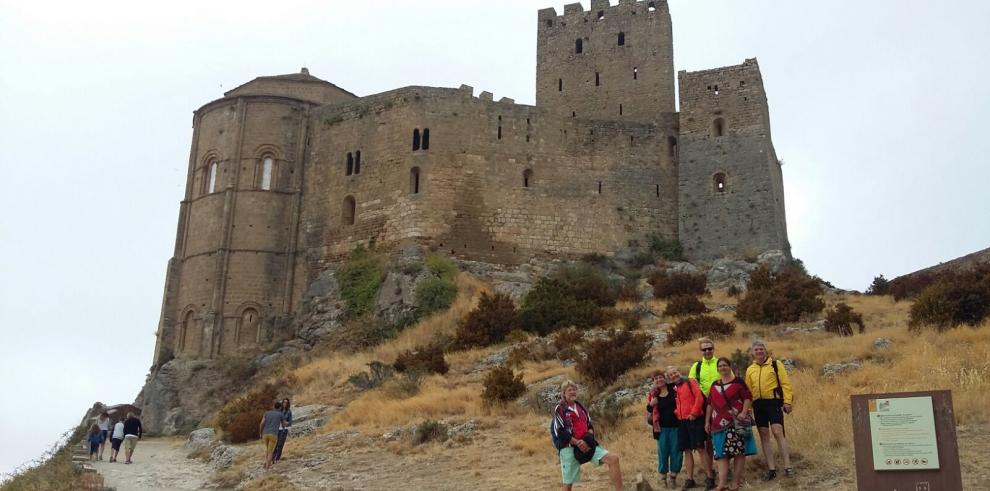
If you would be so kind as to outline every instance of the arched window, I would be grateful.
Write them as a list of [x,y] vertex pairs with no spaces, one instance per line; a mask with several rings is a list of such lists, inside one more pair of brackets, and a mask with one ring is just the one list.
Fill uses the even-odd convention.
[[421,146],[423,150],[428,150],[430,143],[430,132],[428,128],[424,128],[422,132],[422,144]]
[[345,225],[354,225],[356,220],[356,203],[353,196],[348,196],[344,198],[342,208],[342,223]]
[[354,174],[360,174],[361,168],[361,154],[360,150],[359,150],[355,152],[354,163]]
[[638,67],[634,67],[633,70],[633,76],[634,80],[637,80],[638,78]]
[[712,136],[716,137],[720,137],[724,135],[725,127],[725,122],[723,118],[720,117],[713,120],[712,125]]
[[410,170],[409,187],[409,192],[412,194],[419,194],[420,190],[420,167],[414,167]]
[[619,34],[618,32],[618,40],[617,42],[618,46],[624,46],[625,44],[625,34],[624,32],[620,32]]
[[274,159],[270,156],[263,157],[260,187],[263,190],[270,190],[272,186],[274,167]]
[[239,322],[237,333],[237,346],[249,346],[255,344],[259,337],[260,317],[258,311],[253,308],[247,308],[242,313]]
[[198,325],[194,311],[190,310],[183,317],[180,329],[180,333],[178,341],[179,345],[178,351],[183,354],[198,354],[198,351],[201,338],[198,331]]
[[208,175],[206,191],[207,194],[216,192],[216,190],[218,167],[218,162],[214,160],[210,162],[208,170]]
[[420,149],[421,145],[420,132],[418,128],[413,130],[413,151],[416,151]]
[[349,176],[354,173],[354,158],[352,153],[348,152],[346,158],[346,175]]
[[526,169],[523,173],[523,186],[527,188],[530,187],[531,183],[532,183],[533,171],[530,169]]
[[575,53],[579,54],[583,53],[583,39],[579,38],[575,40]]
[[720,172],[713,175],[713,188],[716,193],[723,193],[727,191],[726,175]]

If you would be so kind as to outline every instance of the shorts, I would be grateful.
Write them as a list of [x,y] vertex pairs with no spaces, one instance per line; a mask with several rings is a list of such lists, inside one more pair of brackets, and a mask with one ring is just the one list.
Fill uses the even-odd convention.
[[756,426],[766,428],[773,424],[784,425],[783,402],[781,399],[757,399],[753,401],[753,408],[755,416],[755,422]]
[[108,439],[108,430],[101,430],[101,436],[102,434],[101,443],[102,443],[106,442]]
[[123,440],[118,438],[113,438],[115,439],[111,439],[111,446],[113,450],[119,451],[121,444]]
[[90,442],[90,453],[93,454],[97,453],[99,449],[100,443],[98,442]]
[[[559,451],[563,484],[568,485],[579,482],[580,478],[580,468],[581,464],[575,459],[573,447],[569,446]],[[599,445],[595,449],[591,462],[597,465],[601,465],[604,457],[608,455],[608,451]]]
[[[716,461],[725,458],[724,451],[725,440],[728,432],[726,429],[712,434],[712,439],[714,458]],[[756,455],[757,451],[757,448],[754,437],[752,432],[750,432],[744,444],[745,445],[744,454],[745,456]]]
[[124,440],[124,447],[126,451],[133,451],[136,447],[138,440],[138,435],[125,435]]
[[271,455],[275,448],[277,442],[277,438],[276,434],[268,433],[263,433],[262,438],[266,448],[266,454]]
[[699,417],[694,420],[679,420],[678,435],[678,448],[682,451],[692,449],[704,449],[708,438],[704,426],[704,421]]

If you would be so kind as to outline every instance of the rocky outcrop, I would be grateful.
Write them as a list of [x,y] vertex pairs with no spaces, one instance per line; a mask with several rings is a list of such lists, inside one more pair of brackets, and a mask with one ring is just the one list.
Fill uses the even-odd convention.
[[339,287],[334,270],[327,270],[320,273],[310,285],[302,299],[300,314],[296,321],[296,336],[310,344],[315,344],[319,339],[342,326],[346,313],[345,307],[340,297]]
[[145,431],[167,435],[171,435],[191,431],[205,424],[210,415],[220,407],[223,402],[221,395],[228,393],[231,388],[230,382],[214,360],[191,360],[173,359],[151,373],[134,404],[142,409],[142,421]]

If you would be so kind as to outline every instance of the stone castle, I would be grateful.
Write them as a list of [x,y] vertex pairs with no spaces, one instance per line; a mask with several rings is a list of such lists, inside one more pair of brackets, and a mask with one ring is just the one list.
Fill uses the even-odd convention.
[[265,330],[286,326],[312,279],[357,246],[371,243],[386,251],[411,242],[462,259],[509,265],[541,258],[604,254],[645,247],[652,236],[680,240],[690,260],[751,256],[770,249],[788,250],[781,169],[771,141],[767,101],[757,60],[749,58],[740,65],[695,72],[678,71],[679,93],[675,96],[671,18],[667,1],[592,0],[590,12],[577,3],[538,11],[536,105],[529,107],[484,91],[475,97],[473,88],[406,87],[362,98],[302,70],[296,74],[258,77],[195,110],[185,193],[180,208],[174,254],[169,262],[154,366],[175,358],[210,358],[260,345]]

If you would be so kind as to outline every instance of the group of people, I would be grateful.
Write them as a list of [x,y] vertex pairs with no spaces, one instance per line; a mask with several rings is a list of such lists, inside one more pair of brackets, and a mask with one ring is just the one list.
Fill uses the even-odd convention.
[[259,429],[265,448],[265,458],[264,469],[269,470],[273,464],[281,460],[284,447],[293,420],[290,399],[286,398],[274,403],[273,408],[264,413],[259,424]]
[[106,445],[109,439],[111,450],[109,462],[117,462],[118,453],[123,444],[125,452],[125,464],[131,464],[133,453],[143,433],[142,422],[132,413],[128,413],[125,419],[114,422],[108,412],[104,411],[97,418],[96,423],[92,424],[87,435],[90,453],[90,461],[102,460]]
[[[705,476],[704,490],[733,491],[740,489],[746,457],[758,454],[753,428],[758,432],[767,469],[762,479],[770,481],[778,477],[776,453],[780,453],[784,476],[793,476],[784,428],[784,415],[792,411],[793,390],[785,368],[780,361],[770,358],[765,342],[753,341],[751,348],[752,361],[742,378],[736,375],[728,358],[715,356],[715,343],[709,337],[698,340],[702,358],[691,365],[686,378],[675,365],[655,373],[646,408],[646,422],[657,442],[658,474],[667,488],[676,488],[678,475],[684,470],[683,490],[695,488],[695,454]],[[570,380],[561,385],[561,400],[554,409],[550,432],[559,455],[564,491],[570,491],[580,477],[580,465],[588,462],[607,465],[611,481],[616,490],[622,490],[622,478],[618,456],[610,453],[595,441],[591,418],[587,410],[577,399],[577,385]],[[776,441],[776,452],[771,447],[771,440]]]

